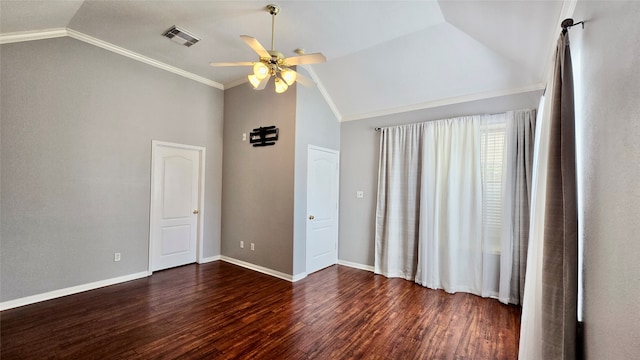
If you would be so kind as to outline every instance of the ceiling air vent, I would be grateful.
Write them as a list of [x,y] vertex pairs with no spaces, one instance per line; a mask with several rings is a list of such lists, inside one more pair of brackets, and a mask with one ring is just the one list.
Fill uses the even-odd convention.
[[200,40],[199,38],[185,30],[178,27],[174,25],[162,35],[177,43],[188,47],[192,46]]

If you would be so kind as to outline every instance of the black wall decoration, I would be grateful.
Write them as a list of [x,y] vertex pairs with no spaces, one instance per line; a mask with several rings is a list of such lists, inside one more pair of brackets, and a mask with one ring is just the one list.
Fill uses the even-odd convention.
[[258,147],[274,145],[277,140],[278,140],[279,130],[276,126],[268,126],[266,127],[261,127],[254,129],[250,134],[250,143],[252,143],[254,147]]

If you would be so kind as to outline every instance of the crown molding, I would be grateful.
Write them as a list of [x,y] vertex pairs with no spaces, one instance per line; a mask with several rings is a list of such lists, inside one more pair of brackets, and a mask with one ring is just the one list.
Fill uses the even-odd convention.
[[342,122],[360,120],[378,117],[413,111],[421,110],[462,103],[493,98],[497,97],[513,95],[534,91],[542,90],[546,87],[545,83],[536,83],[525,87],[501,90],[478,93],[455,97],[441,99],[415,104],[392,108],[384,109],[372,112],[347,116],[342,119]]
[[71,29],[67,29],[68,36],[70,37],[93,45],[129,58],[181,76],[201,83],[224,91],[223,85],[217,82],[178,68],[153,59],[137,53],[85,34]]
[[297,65],[303,68],[307,71],[314,82],[316,82],[318,88],[320,92],[336,118],[340,122],[344,121],[342,115],[339,111],[325,87],[317,74],[313,68],[309,65]]
[[67,36],[135,60],[192,80],[217,89],[224,90],[224,86],[217,82],[181,69],[164,63],[107,42],[68,28],[61,28],[57,29],[51,29],[38,31],[20,32],[0,34],[0,44],[4,44],[28,41],[55,38]]
[[55,29],[50,29],[34,31],[15,32],[9,33],[0,34],[0,45],[21,42],[54,38],[63,37],[67,36],[67,28],[53,28]]
[[244,77],[239,79],[238,79],[224,84],[224,90],[230,89],[243,84],[248,83],[248,78]]
[[[153,59],[107,42],[68,28],[58,28],[35,31],[19,32],[0,34],[0,44],[6,44],[63,37],[67,36],[135,60],[221,90],[229,89],[247,82],[244,78],[233,81],[224,85],[214,81]],[[317,74],[310,65],[299,65],[308,72],[313,81],[317,83],[317,87],[336,118],[341,122],[353,121],[395,114],[444,106],[496,97],[516,94],[544,89],[544,82],[519,88],[479,93],[431,101],[392,108],[378,110],[373,112],[344,116],[340,112]],[[564,3],[562,12],[558,24],[566,17],[570,17],[573,13],[576,5],[576,0],[569,0]],[[552,62],[551,57],[547,67],[548,69]]]
[[[67,36],[121,55],[170,72],[221,90],[229,89],[243,84],[249,81],[245,77],[223,85],[214,81],[161,62],[102,40],[93,37],[72,29],[64,28],[36,31],[20,32],[0,34],[0,44],[4,44],[29,41],[62,37]],[[342,121],[342,117],[333,101],[314,70],[309,66],[302,67],[309,72],[311,77],[317,84],[319,90],[333,113],[339,121]]]

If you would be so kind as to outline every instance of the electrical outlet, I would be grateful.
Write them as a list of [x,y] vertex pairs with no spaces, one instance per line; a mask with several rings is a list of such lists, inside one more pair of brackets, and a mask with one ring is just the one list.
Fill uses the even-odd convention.
[[121,253],[114,253],[114,262],[118,262],[121,261]]
[[240,248],[244,248],[244,241],[240,241]]
[[251,243],[251,251],[255,251],[255,244],[253,243]]

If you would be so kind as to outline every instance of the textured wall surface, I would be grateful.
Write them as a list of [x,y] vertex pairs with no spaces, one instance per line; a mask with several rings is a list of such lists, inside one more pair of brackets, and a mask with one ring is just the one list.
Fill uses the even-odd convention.
[[[207,147],[204,234],[204,257],[219,255],[220,241],[223,92],[187,79],[70,38],[59,38],[2,45],[1,50],[1,197],[1,300],[5,301],[64,288],[146,271],[148,263],[151,141],[159,140]],[[113,262],[114,251],[122,253],[122,262]]]
[[640,28],[636,22],[640,17],[640,1],[579,1],[573,19],[587,21],[584,30],[577,27],[570,30],[576,97],[576,117],[579,163],[582,168],[580,181],[581,221],[580,228],[584,245],[584,297],[583,318],[585,325],[586,359],[637,359],[640,348],[640,184],[640,64]]

